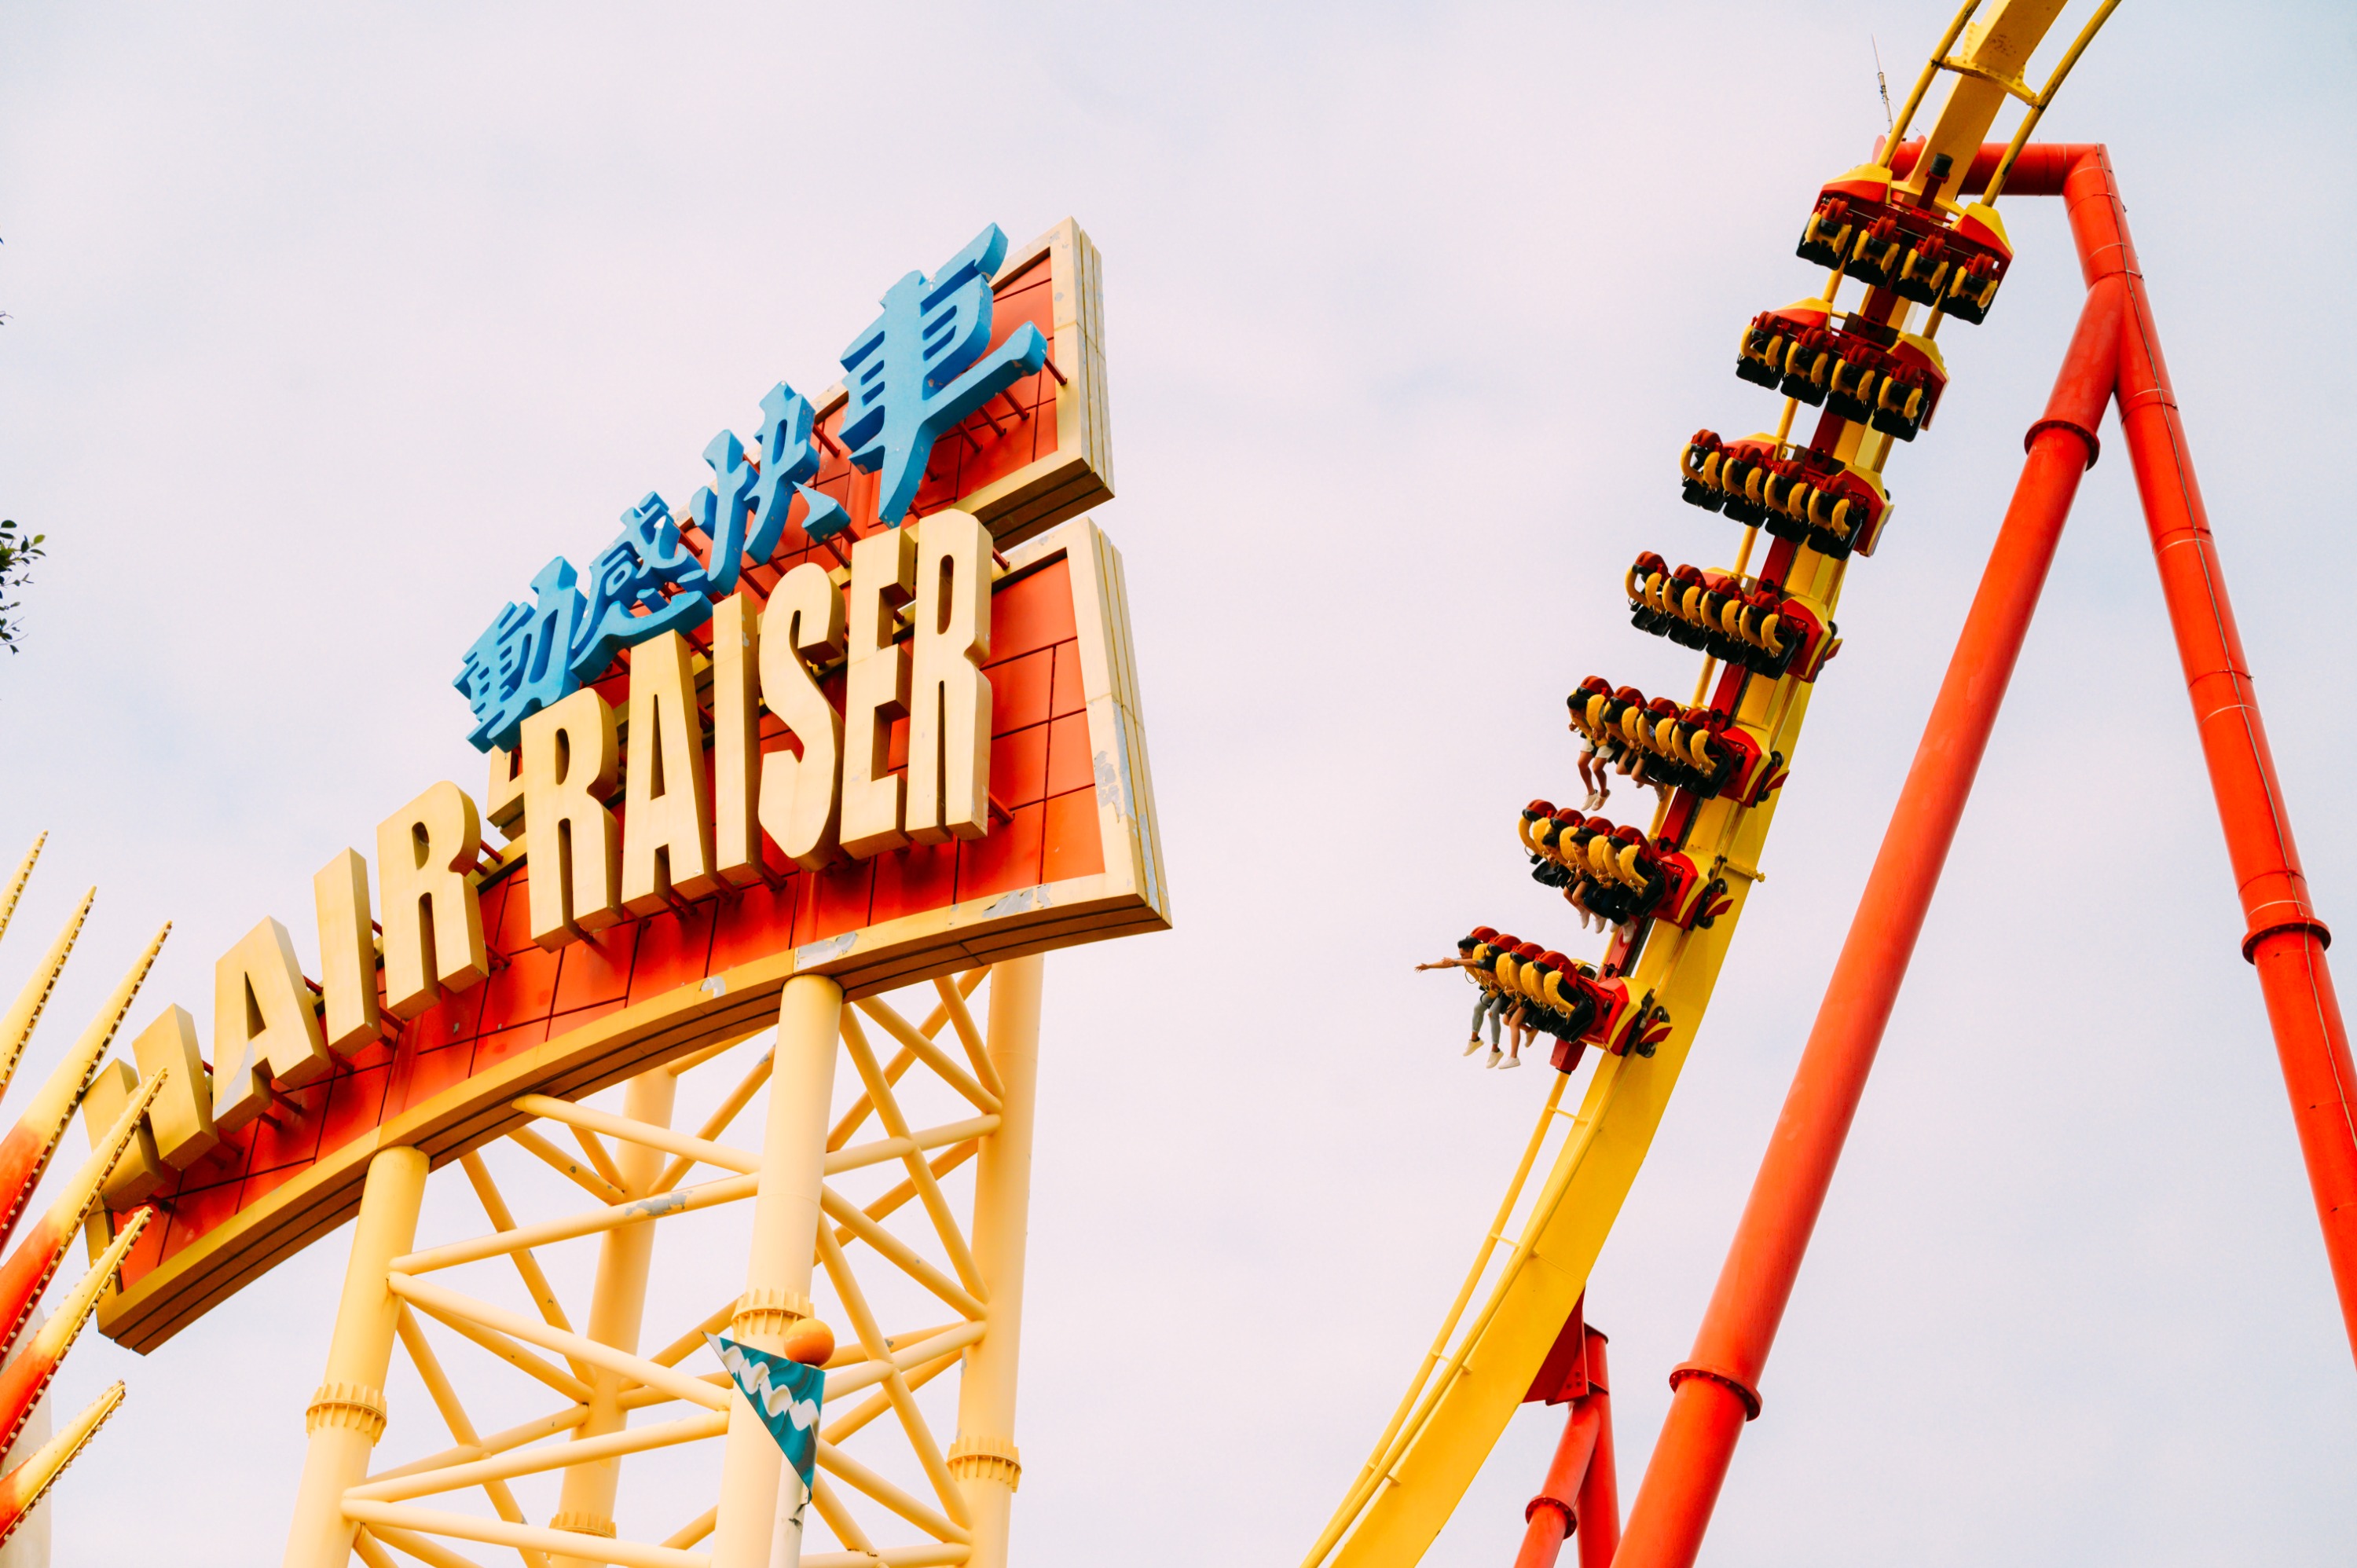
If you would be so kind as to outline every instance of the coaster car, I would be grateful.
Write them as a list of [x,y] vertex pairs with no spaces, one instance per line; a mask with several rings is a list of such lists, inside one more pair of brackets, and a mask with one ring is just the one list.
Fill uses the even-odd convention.
[[1781,784],[1786,775],[1781,752],[1769,752],[1723,714],[1708,708],[1682,708],[1666,699],[1648,700],[1633,687],[1609,688],[1599,677],[1590,677],[1566,699],[1571,725],[1600,754],[1643,782],[1658,782],[1709,799],[1724,795],[1744,805],[1756,804]]
[[1875,289],[1889,289],[1905,298],[1975,324],[1982,323],[2013,256],[2008,239],[1994,209],[1978,201],[1960,209],[1894,199],[1890,171],[1877,166],[1862,166],[1824,188],[1796,249],[1800,258],[1840,272]]
[[1631,925],[1650,918],[1670,889],[1674,874],[1640,830],[1591,816],[1577,823],[1560,823],[1552,856],[1566,871],[1566,896],[1613,925]]
[[1517,970],[1518,992],[1533,1005],[1527,1019],[1540,1030],[1564,1041],[1577,1041],[1596,1021],[1604,999],[1595,985],[1596,970],[1591,966],[1556,951],[1546,951],[1521,961]]
[[1744,381],[1794,397],[1811,406],[1822,406],[1824,397],[1824,361],[1837,345],[1838,331],[1829,328],[1830,314],[1822,301],[1813,300],[1759,314],[1746,326],[1739,340],[1737,373]]
[[1652,991],[1633,999],[1626,979],[1615,976],[1596,978],[1584,985],[1596,997],[1597,1015],[1577,1039],[1563,1041],[1556,1048],[1551,1064],[1566,1072],[1576,1066],[1584,1047],[1594,1044],[1611,1055],[1650,1058],[1672,1030],[1668,1012],[1655,1002]]
[[1475,928],[1469,956],[1495,990],[1527,1008],[1525,1017],[1534,1027],[1561,1038],[1577,1039],[1597,1017],[1603,994],[1587,989],[1597,974],[1594,967],[1486,927]]
[[1587,1046],[1595,1045],[1611,1054],[1650,1057],[1671,1030],[1670,1017],[1650,992],[1633,1001],[1625,979],[1601,974],[1593,965],[1484,928],[1476,928],[1472,957],[1487,969],[1500,991],[1528,1004],[1527,1020],[1559,1041],[1552,1064],[1566,1073],[1575,1067]]
[[1749,526],[1763,526],[1774,537],[1806,542],[1830,557],[1843,558],[1854,552],[1870,556],[1890,509],[1887,492],[1876,478],[1812,447],[1781,446],[1765,433],[1727,443],[1706,428],[1695,433],[1680,453],[1682,496],[1686,501]]
[[1816,300],[1757,316],[1744,330],[1738,371],[1744,380],[1769,386],[1813,407],[1827,407],[1838,417],[1870,426],[1898,439],[1910,441],[1931,419],[1947,379],[1943,361],[1932,341],[1913,334],[1900,333],[1854,315],[1834,321]]
[[1690,856],[1663,840],[1648,840],[1641,832],[1570,809],[1544,810],[1549,803],[1537,800],[1523,811],[1517,832],[1531,856],[1533,880],[1563,892],[1567,901],[1616,925],[1660,919],[1685,929],[1699,922],[1706,926],[1728,905],[1724,880],[1703,878]]
[[1841,645],[1832,624],[1822,620],[1804,602],[1785,596],[1779,585],[1687,565],[1670,569],[1658,553],[1641,553],[1624,580],[1634,628],[1707,652],[1721,660],[1771,678],[1788,674],[1811,682]]

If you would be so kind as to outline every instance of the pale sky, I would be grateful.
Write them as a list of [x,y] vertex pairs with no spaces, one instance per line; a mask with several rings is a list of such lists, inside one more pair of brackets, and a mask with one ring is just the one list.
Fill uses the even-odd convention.
[[[1177,929],[1049,959],[1016,1505],[1017,1560],[1032,1563],[1297,1562],[1369,1446],[1444,1311],[1540,1101],[1545,1070],[1497,1074],[1458,1055],[1466,998],[1456,979],[1410,972],[1480,921],[1587,952],[1563,906],[1525,878],[1512,814],[1576,791],[1563,694],[1586,675],[1674,689],[1694,658],[1629,629],[1619,575],[1637,549],[1719,564],[1735,531],[1677,500],[1672,464],[1695,427],[1770,424],[1772,402],[1734,378],[1738,327],[1820,275],[1791,253],[1815,189],[1882,129],[1872,35],[1900,94],[1946,6],[316,7],[16,5],[0,16],[0,510],[52,538],[26,597],[24,653],[0,660],[0,859],[52,833],[0,960],[11,992],[83,887],[101,900],[27,1075],[56,1058],[158,922],[178,923],[135,1015],[208,1007],[214,958],[265,913],[307,936],[310,873],[427,783],[481,788],[450,686],[465,646],[549,556],[602,543],[646,489],[678,506],[706,441],[781,377],[813,391],[890,282],[998,222],[1018,244],[1069,214],[1102,248],[1118,499],[1098,519],[1125,553]],[[2108,424],[1763,1385],[1766,1414],[1747,1429],[1703,1561],[1766,1567],[2345,1563],[2357,1532],[2357,1390],[2126,467]],[[2120,11],[2045,124],[2113,150],[2317,899],[2329,921],[2357,922],[2345,476],[2357,20],[2325,5]],[[1943,334],[1954,382],[1936,425],[1889,467],[1899,510],[1842,606],[1844,656],[1827,672],[1713,1012],[1591,1286],[1589,1314],[1611,1337],[1623,1500],[1635,1490],[2081,292],[2061,212],[2032,199],[2006,206],[2020,251],[1986,326]],[[148,1359],[92,1336],[67,1364],[63,1399],[122,1376],[131,1398],[58,1495],[59,1563],[194,1568],[275,1561],[342,1266],[340,1231]],[[1558,1429],[1556,1412],[1525,1411],[1431,1558],[1507,1561]],[[660,1535],[704,1504],[657,1474],[622,1499],[624,1532]]]

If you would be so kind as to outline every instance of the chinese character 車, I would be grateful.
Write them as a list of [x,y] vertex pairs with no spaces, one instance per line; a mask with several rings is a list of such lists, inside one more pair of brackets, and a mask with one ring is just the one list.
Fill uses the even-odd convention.
[[930,279],[913,271],[892,285],[881,301],[882,314],[841,356],[850,401],[838,428],[853,464],[866,472],[881,471],[877,519],[896,526],[905,516],[921,484],[933,445],[987,400],[1045,366],[1048,349],[1044,336],[1027,321],[996,349],[985,354],[992,335],[993,296],[990,281],[1005,256],[1007,240],[994,223]]

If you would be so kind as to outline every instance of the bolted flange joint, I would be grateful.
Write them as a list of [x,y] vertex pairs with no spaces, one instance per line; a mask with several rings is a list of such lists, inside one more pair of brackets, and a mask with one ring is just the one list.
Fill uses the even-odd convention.
[[1730,1372],[1696,1362],[1689,1362],[1677,1367],[1668,1377],[1674,1393],[1687,1379],[1700,1378],[1723,1387],[1734,1394],[1745,1410],[1747,1422],[1758,1419],[1762,1408],[1761,1397],[1750,1386]]
[[583,1511],[568,1511],[556,1514],[551,1518],[547,1528],[613,1540],[618,1534],[617,1525],[611,1518]]
[[1566,1538],[1577,1532],[1578,1521],[1577,1510],[1574,1505],[1550,1494],[1541,1493],[1531,1499],[1525,1509],[1524,1519],[1527,1524],[1543,1508],[1555,1509],[1563,1520],[1563,1533]]
[[996,1480],[1012,1493],[1017,1489],[1022,1466],[1017,1446],[1011,1439],[981,1435],[961,1434],[953,1443],[947,1455],[947,1467],[952,1475],[961,1479]]
[[328,1425],[361,1431],[372,1445],[380,1439],[387,1422],[387,1403],[382,1391],[363,1384],[328,1383],[320,1386],[306,1412],[306,1435]]
[[762,1337],[780,1338],[794,1323],[814,1316],[814,1305],[808,1296],[786,1288],[748,1289],[739,1299],[730,1323],[730,1336],[740,1342],[752,1342]]

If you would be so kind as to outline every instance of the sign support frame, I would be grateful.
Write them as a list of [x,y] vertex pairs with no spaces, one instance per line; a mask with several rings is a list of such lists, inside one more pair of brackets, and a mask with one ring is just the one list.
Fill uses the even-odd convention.
[[[804,973],[789,981],[781,993],[746,1290],[731,1320],[730,1334],[739,1344],[782,1354],[787,1329],[813,1312],[810,1293],[822,1202],[821,1193],[843,1003],[842,988],[826,976]],[[733,1391],[723,1461],[712,1568],[769,1568],[784,1463],[775,1441],[741,1391]]]
[[393,1259],[413,1249],[429,1165],[425,1153],[414,1148],[386,1148],[372,1155],[366,1176],[347,1273],[330,1342],[325,1378],[307,1413],[307,1444],[284,1568],[345,1568],[352,1552],[355,1526],[339,1507],[344,1490],[361,1480],[388,1419],[384,1390],[403,1305],[388,1291],[385,1278]]

